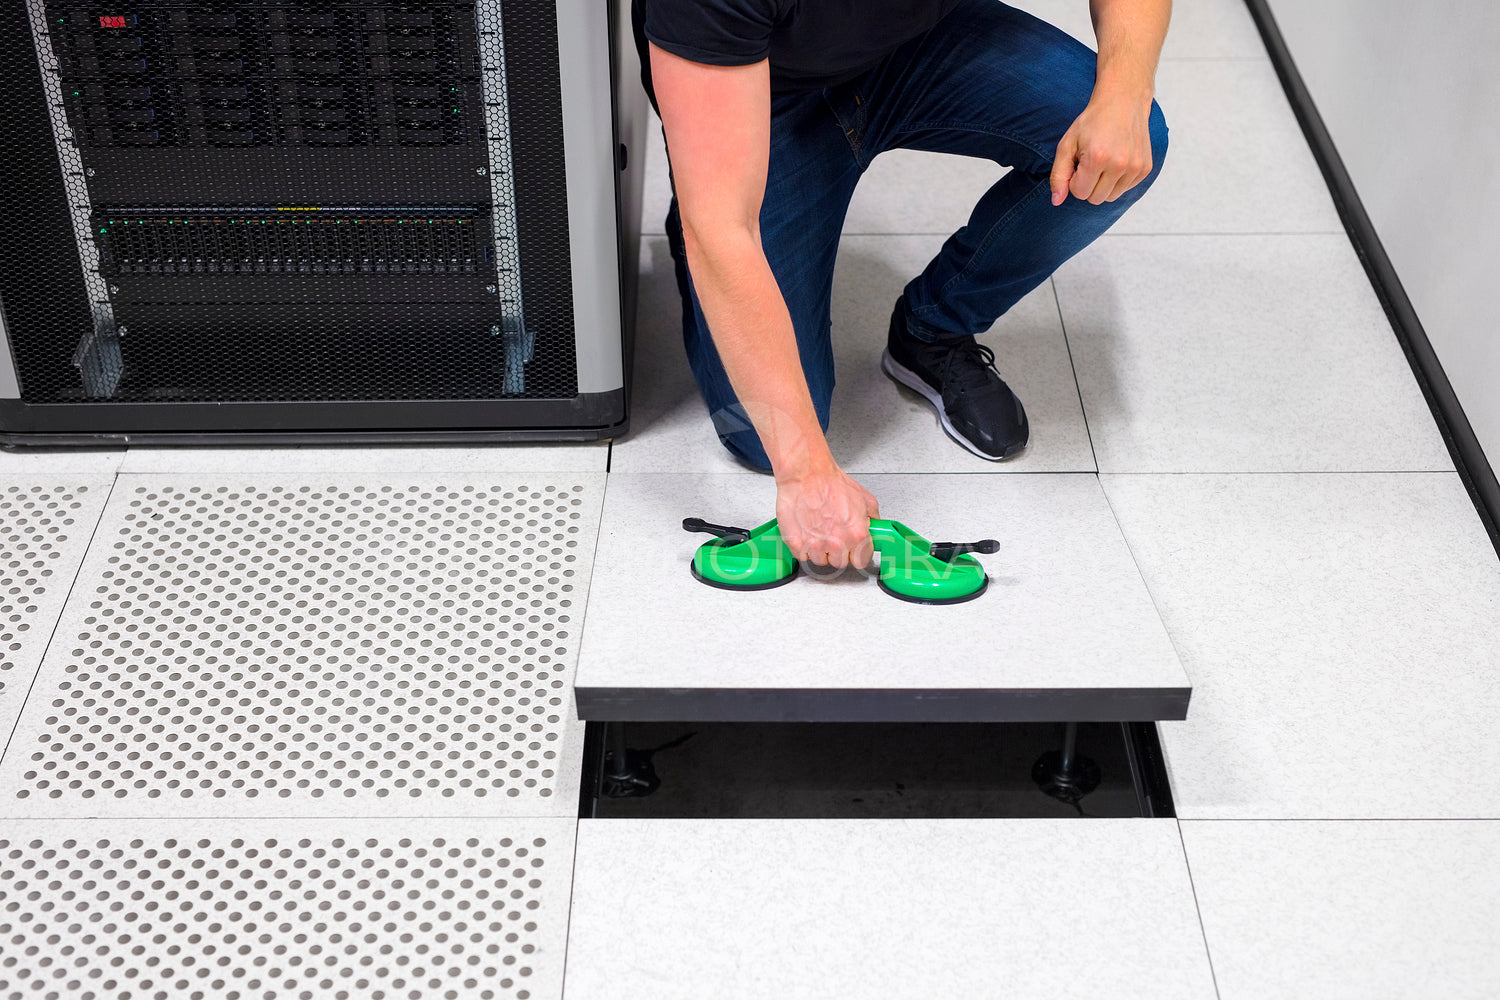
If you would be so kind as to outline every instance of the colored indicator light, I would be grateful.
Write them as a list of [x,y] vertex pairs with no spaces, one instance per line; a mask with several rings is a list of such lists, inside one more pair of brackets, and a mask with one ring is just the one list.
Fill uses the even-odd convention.
[[123,28],[127,27],[127,18],[123,16],[99,16],[99,23],[101,28]]

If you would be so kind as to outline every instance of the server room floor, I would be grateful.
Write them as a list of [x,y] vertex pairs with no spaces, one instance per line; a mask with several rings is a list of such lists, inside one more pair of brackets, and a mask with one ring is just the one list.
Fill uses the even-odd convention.
[[[224,449],[0,454],[0,998],[509,998],[587,1000],[870,997],[1492,997],[1500,993],[1500,746],[1491,736],[1500,708],[1500,566],[1346,235],[1243,4],[1235,0],[1180,4],[1157,81],[1173,144],[1160,184],[1119,226],[1013,311],[987,338],[1032,415],[1032,447],[1011,464],[983,465],[944,439],[926,407],[893,389],[875,367],[888,305],[997,173],[992,164],[893,152],[871,168],[848,218],[834,304],[840,371],[833,444],[855,474],[923,474],[1001,540],[1052,512],[1051,486],[1009,492],[1006,510],[977,502],[996,476],[1086,483],[1107,501],[1107,519],[1150,593],[1131,613],[1164,630],[1194,688],[1189,721],[1161,724],[1177,818],[577,818],[584,740],[571,692],[591,582],[628,601],[631,566],[594,561],[613,491],[640,496],[643,478],[672,474],[770,496],[718,450],[676,344],[677,308],[661,221],[667,198],[659,138],[651,153],[632,435],[609,446]],[[673,620],[639,620],[637,640],[693,652],[691,607]],[[1029,0],[1036,12],[1090,39],[1083,0]]]

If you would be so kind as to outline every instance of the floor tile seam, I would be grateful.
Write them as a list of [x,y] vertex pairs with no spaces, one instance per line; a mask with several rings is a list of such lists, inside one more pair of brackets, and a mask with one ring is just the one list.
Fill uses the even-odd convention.
[[1146,471],[1122,471],[1101,469],[1098,474],[1102,477],[1322,477],[1379,476],[1419,476],[1438,477],[1459,476],[1457,469],[1343,469],[1321,470],[1202,470]]
[[73,593],[84,569],[88,564],[99,529],[103,522],[119,478],[117,474],[111,478],[109,487],[100,506],[88,540],[84,545],[65,594],[52,621],[52,626],[36,660],[25,695],[21,697],[15,712],[14,720],[0,747],[0,769],[7,763],[12,743],[22,720],[26,716],[31,697],[45,666],[58,630],[66,617]]
[[432,822],[494,822],[527,821],[549,822],[578,821],[576,806],[565,811],[550,813],[460,813],[448,814],[360,813],[338,814],[306,812],[286,815],[228,814],[114,815],[88,814],[0,816],[0,832],[9,824],[74,823],[100,824],[117,823],[262,823],[306,821],[324,823],[387,821],[399,823]]
[[[1151,231],[1106,232],[1101,238],[1175,237],[1320,237],[1339,236],[1347,238],[1347,233],[1340,229],[1309,229],[1305,230],[1227,230]],[[951,235],[951,228],[920,231],[877,231],[843,230],[840,238],[869,237],[891,238],[910,237],[934,237]],[[907,194],[918,190],[927,190],[928,185],[919,184],[914,180]],[[642,232],[640,236],[664,238],[666,234],[659,232]]]
[[[1151,603],[1157,622],[1172,648],[1180,669],[1191,687],[1193,680],[1187,671],[1187,660],[1179,643],[1162,612],[1161,603],[1152,589],[1129,536],[1114,507],[1101,473],[1097,478],[1099,489],[1104,498],[1114,524],[1135,569],[1142,588],[1146,593]],[[1163,739],[1163,751],[1165,754],[1165,739]]]
[[43,470],[37,473],[29,473],[0,471],[0,486],[62,486],[112,483],[118,472],[84,471],[71,472],[55,470]]
[[[975,469],[928,471],[891,471],[849,470],[851,475],[864,476],[994,477],[1095,476],[1100,474],[1096,468],[1077,468],[1073,469]],[[686,476],[730,478],[760,476],[764,474],[748,470],[716,469],[679,469],[617,470],[609,474],[613,477]]]
[[1500,824],[1500,813],[1489,816],[1455,817],[1387,816],[1319,817],[1315,816],[1295,817],[1263,817],[1247,816],[1241,817],[1207,816],[1202,817],[1184,816],[1179,813],[1178,822],[1192,824],[1248,824],[1257,823],[1302,824],[1306,825],[1344,823],[1381,824],[1406,823],[1427,823]]
[[292,479],[323,480],[343,478],[356,481],[369,479],[390,480],[413,480],[442,476],[465,477],[517,477],[540,476],[558,477],[579,476],[603,476],[608,472],[605,467],[586,469],[423,469],[415,471],[388,470],[352,471],[283,470],[269,471],[246,470],[242,471],[198,471],[158,470],[123,471],[116,474],[116,478],[144,479],[148,478],[175,479],[197,478],[218,480],[231,479]]
[[[84,823],[89,824],[127,823],[262,823],[307,821],[328,824],[350,822],[390,821],[400,823],[431,822],[500,822],[521,821],[556,822],[571,821],[576,828],[584,821],[573,807],[563,812],[418,814],[364,813],[335,814],[321,813],[301,813],[280,815],[234,814],[203,815],[184,813],[169,815],[102,815],[98,814],[10,815],[0,818],[0,831],[11,825]],[[1179,825],[1235,825],[1270,824],[1306,826],[1344,824],[1384,825],[1405,824],[1475,825],[1500,827],[1500,816],[1460,817],[1183,817],[1159,818],[1147,821],[1163,824],[1170,822]],[[1059,818],[1037,817],[998,817],[991,819],[956,818],[931,820],[936,823],[980,823],[998,824],[1062,822]],[[894,821],[887,818],[824,819],[788,820],[788,822],[824,822],[874,824]],[[710,817],[701,822],[724,824],[740,822],[734,818]],[[590,820],[606,824],[610,820]]]
[[1347,239],[1348,235],[1343,229],[1309,229],[1305,230],[1223,230],[1165,231],[1132,231],[1106,232],[1100,239],[1156,237],[1185,238],[1248,238],[1271,237],[1301,238],[1308,237],[1339,237]]
[[[585,644],[588,627],[588,613],[594,586],[603,526],[603,520],[608,501],[611,477],[620,473],[605,472],[593,535],[593,546],[588,558],[589,575],[587,589],[579,598],[579,608],[575,648],[576,652],[565,680],[565,690],[574,699],[569,711],[576,716],[577,709],[576,692],[576,679],[582,667]],[[586,731],[588,721],[578,716],[577,725],[580,730]],[[586,740],[580,734],[580,752],[586,753]],[[587,769],[586,759],[583,769]]]
[[1217,976],[1203,913],[1191,867],[1188,851],[1182,832],[1180,817],[1177,823],[1178,844],[1181,852],[1192,895],[1200,929],[1200,933],[1214,986],[1216,998],[1222,996],[1217,980]]
[[1180,55],[1164,53],[1160,58],[1159,63],[1194,63],[1217,62],[1235,62],[1240,63],[1259,62],[1270,63],[1270,58],[1268,54],[1256,55]]
[[566,1000],[566,983],[571,945],[572,927],[571,923],[578,882],[578,867],[579,847],[583,819],[575,814],[573,855],[567,906],[567,912],[564,922],[562,969],[560,977],[559,1000]]
[[1095,475],[1099,470],[1098,458],[1087,413],[1087,407],[1084,401],[1076,365],[1066,327],[1066,321],[1054,276],[1049,276],[1048,281],[1067,353],[1071,372],[1074,382],[1075,391],[1089,444]]

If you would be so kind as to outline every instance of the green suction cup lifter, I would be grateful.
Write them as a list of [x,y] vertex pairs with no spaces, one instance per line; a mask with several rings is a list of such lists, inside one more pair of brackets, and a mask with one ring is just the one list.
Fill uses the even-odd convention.
[[872,518],[870,526],[872,539],[880,558],[879,584],[886,593],[905,601],[924,604],[953,604],[975,599],[988,587],[988,578],[982,566],[969,552],[993,553],[998,550],[998,543],[989,539],[974,543],[931,543],[900,522]]
[[775,519],[752,529],[747,529],[711,524],[695,517],[683,521],[683,529],[693,532],[707,532],[718,537],[701,545],[694,553],[691,568],[694,578],[713,587],[732,590],[760,590],[780,586],[794,579],[798,571],[798,564],[781,538]]

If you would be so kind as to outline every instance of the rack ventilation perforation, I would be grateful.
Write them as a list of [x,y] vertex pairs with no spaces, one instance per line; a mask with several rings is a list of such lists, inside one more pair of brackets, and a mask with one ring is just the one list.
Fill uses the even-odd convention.
[[0,837],[0,997],[4,1000],[391,1000],[528,1000],[539,955],[538,913],[548,880],[546,838],[163,838],[100,838]]
[[568,714],[566,676],[574,639],[584,486],[570,485],[349,486],[181,486],[161,484],[126,492],[124,515],[107,521],[95,542],[109,551],[91,594],[78,585],[86,604],[52,646],[63,654],[50,702],[35,709],[41,720],[35,743],[11,749],[25,754],[13,795],[38,800],[352,801],[538,800],[552,797]]
[[54,573],[64,547],[75,530],[76,518],[84,504],[80,497],[89,492],[87,487],[20,485],[0,485],[0,697],[6,697],[19,658],[26,647],[41,640],[40,632],[50,623],[42,622],[41,603],[60,583]]

